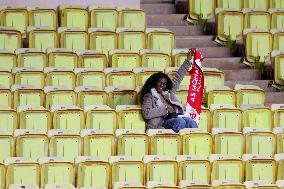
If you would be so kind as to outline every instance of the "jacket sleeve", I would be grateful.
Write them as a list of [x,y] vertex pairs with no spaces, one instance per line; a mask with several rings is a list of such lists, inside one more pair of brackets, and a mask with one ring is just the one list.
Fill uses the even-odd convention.
[[173,86],[172,92],[174,92],[175,93],[178,89],[180,85],[180,84],[183,79],[185,75],[189,70],[190,66],[191,68],[193,64],[192,61],[189,61],[185,60],[176,73],[173,79],[172,78]]
[[167,114],[167,110],[165,105],[159,106],[153,108],[152,105],[152,101],[151,96],[150,94],[146,94],[143,98],[142,108],[142,112],[145,119],[149,120],[150,119],[161,117]]

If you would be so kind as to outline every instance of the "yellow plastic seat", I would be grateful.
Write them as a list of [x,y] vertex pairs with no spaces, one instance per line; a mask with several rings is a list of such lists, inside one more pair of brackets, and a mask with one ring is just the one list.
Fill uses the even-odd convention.
[[2,124],[1,125],[0,132],[6,133],[11,135],[15,132],[13,131],[18,128],[18,121],[17,112],[14,110],[8,107],[4,106],[0,106],[0,119]]
[[59,20],[61,21],[60,24],[61,27],[77,27],[81,29],[85,30],[88,28],[89,24],[89,16],[88,12],[85,8],[78,6],[64,5],[60,5],[59,8]]
[[43,88],[45,85],[45,76],[43,72],[36,68],[14,67],[16,68],[13,68],[12,72],[15,76],[15,85],[30,85],[34,86],[38,88]]
[[117,131],[116,129],[117,147],[117,155],[122,156],[130,156],[136,159],[142,160],[143,156],[148,155],[149,149],[149,142],[148,137],[145,133],[145,132],[135,130],[119,129]]
[[52,106],[51,109],[51,111],[53,115],[53,127],[54,129],[67,130],[74,131],[72,132],[78,133],[83,129],[85,128],[85,124],[84,111],[81,109],[75,106]]
[[8,71],[4,71],[0,70],[0,82],[1,88],[10,89],[10,88],[14,83],[14,77],[12,73]]
[[[22,129],[35,130],[39,132],[43,132],[45,133],[52,128],[52,119],[50,111],[41,106],[37,107],[38,106],[18,106],[17,111],[19,118],[19,129]],[[42,123],[40,124],[37,123]]]
[[266,12],[267,9],[243,9],[244,15],[244,28],[247,29],[262,29],[268,31],[270,30],[270,24],[271,19],[270,14],[267,10]]
[[189,4],[188,8],[188,12],[190,20],[190,22],[196,23],[199,20],[204,20],[209,19],[214,17],[214,10],[216,6],[216,1],[212,0],[188,0]]
[[181,85],[177,90],[176,92],[176,96],[179,101],[182,105],[186,105],[187,101],[188,91],[188,86]]
[[180,185],[182,180],[187,180],[192,182],[196,181],[201,182],[205,184],[208,184],[210,181],[211,166],[209,161],[206,159],[201,158],[198,156],[182,155],[180,155],[176,157],[179,167],[178,176],[179,174]]
[[213,153],[213,141],[211,136],[209,133],[200,131],[199,130],[183,129],[180,132],[181,137],[182,141],[182,154],[185,155],[197,156],[202,158],[206,158],[211,154]]
[[44,90],[46,94],[45,105],[46,108],[49,109],[54,105],[68,105],[73,106],[71,105],[76,105],[76,94],[72,89],[65,87],[55,87],[47,86],[49,87],[45,87]]
[[0,188],[4,189],[5,187],[5,181],[6,169],[4,164],[0,163],[0,176],[1,174],[0,179]]
[[174,159],[165,157],[164,156],[148,155],[149,156],[144,156],[144,162],[146,165],[146,170],[145,168],[146,173],[146,177],[145,178],[146,182],[153,181],[166,182],[171,183],[176,185],[178,180],[178,163]]
[[106,68],[104,71],[104,72],[106,76],[106,86],[110,87],[126,87],[130,89],[135,89],[136,85],[136,80],[135,75],[130,69],[126,68]]
[[231,8],[241,10],[243,7],[243,0],[233,0],[235,1],[227,0],[217,0],[216,5],[217,8],[222,8],[226,9]]
[[4,163],[4,160],[11,157],[14,157],[14,152],[15,154],[14,147],[14,139],[12,134],[7,134],[9,133],[3,132],[1,130],[0,135],[0,148],[1,146],[0,161],[2,163]]
[[107,103],[107,95],[105,91],[97,89],[96,87],[87,87],[79,86],[75,88],[75,92],[77,93],[77,105],[81,108],[83,108],[90,105],[106,105]]
[[269,9],[269,11],[271,15],[271,29],[284,29],[284,13],[283,9],[284,8],[284,4],[283,3],[283,7],[282,9],[275,9],[273,8]]
[[179,185],[180,189],[201,189],[199,188],[206,189],[212,189],[213,187],[211,185],[202,183],[202,182],[186,180],[180,180]]
[[175,38],[174,33],[169,30],[160,28],[147,28],[145,32],[146,33],[147,41],[146,40],[147,45],[147,49],[161,50],[162,52],[167,54],[170,55],[172,54],[172,50],[175,49]]
[[47,27],[28,27],[28,36],[27,34],[28,40],[28,47],[30,48],[34,48],[43,52],[47,52],[45,51],[49,48],[57,48],[58,46],[58,35],[55,29]]
[[51,48],[47,49],[48,62],[48,66],[51,67],[62,67],[73,70],[73,69],[77,67],[77,64],[78,58],[76,53],[67,49],[61,48]]
[[113,68],[125,68],[132,69],[138,67],[140,67],[140,59],[139,54],[128,50],[120,49],[109,50],[109,62],[110,62],[109,66]]
[[74,161],[76,157],[81,155],[82,151],[82,144],[80,135],[71,131],[65,130],[50,130],[48,131],[49,141],[49,156],[52,157],[57,157],[62,158],[67,161],[74,162]]
[[[228,43],[242,39],[243,35],[244,21],[244,16],[242,12],[234,9],[233,10],[227,9],[216,9],[215,13],[217,14],[217,32],[215,41],[223,45],[227,45],[225,44]],[[234,1],[229,1],[232,2],[236,2]],[[228,0],[226,1],[229,2]]]
[[263,30],[257,29],[259,30],[253,29],[246,29],[245,31],[244,29],[245,49],[245,54],[244,63],[249,66],[254,67],[258,67],[262,65],[265,61],[269,60],[271,51],[272,51],[273,46],[272,42],[273,42],[271,33]]
[[126,9],[123,9],[119,10],[118,15],[118,27],[133,28],[141,30],[145,30],[146,26],[146,16],[144,10],[140,9],[124,8]]
[[[170,79],[173,79],[175,75],[178,71],[179,67],[167,67],[165,70],[165,74],[167,74],[168,75]],[[186,73],[183,79],[180,84],[182,86],[189,86],[190,84],[190,76],[189,72],[186,72]]]
[[273,50],[277,50],[275,51],[279,50],[282,51],[284,50],[284,46],[282,45],[284,41],[284,30],[282,29],[283,30],[276,29],[272,29],[271,32],[273,35]]
[[122,182],[139,183],[143,185],[144,183],[144,164],[141,159],[129,158],[130,157],[120,156],[112,156],[114,157],[110,157],[111,169],[111,179],[112,183],[117,182]]
[[272,51],[271,56],[271,58],[274,70],[274,81],[273,86],[276,88],[282,89],[284,84],[284,76],[282,72],[283,72],[282,70],[284,58],[284,51]]
[[103,6],[91,5],[93,6],[89,6],[90,20],[90,26],[91,28],[95,28],[108,29],[113,31],[117,28],[118,22],[118,13],[116,9],[111,7]]
[[3,49],[1,50],[0,51],[0,70],[7,71],[7,72],[11,72],[13,67],[16,67],[17,63],[17,59],[16,55],[13,51],[4,49]]
[[21,157],[28,158],[34,161],[38,161],[36,160],[41,157],[48,156],[48,139],[47,135],[43,132],[39,132],[34,130],[28,130],[18,129],[20,130],[15,130],[14,135],[15,139],[16,155],[17,157]]
[[113,188],[114,189],[145,189],[148,188],[138,183],[121,182],[120,182],[114,182],[112,186]]
[[273,124],[274,128],[277,127],[283,128],[284,126],[283,120],[284,118],[284,105],[282,104],[272,104],[271,106],[271,110],[273,114]]
[[224,72],[219,70],[215,68],[207,68],[203,67],[204,79],[204,85],[205,87],[212,86],[224,86],[225,80]]
[[44,187],[44,185],[49,184],[55,183],[60,184],[75,184],[75,170],[72,162],[64,160],[65,159],[54,157],[43,157],[39,159],[40,168],[41,176],[41,187]]
[[246,189],[246,186],[243,184],[238,182],[228,181],[222,181],[216,180],[218,181],[214,180],[212,184],[214,189]]
[[74,88],[76,84],[76,77],[74,72],[69,69],[63,68],[52,67],[48,67],[44,69],[44,71],[46,76],[45,79],[46,86],[55,86],[60,87],[58,86],[63,86],[71,88]]
[[279,127],[275,127],[273,133],[275,134],[276,142],[276,154],[282,154],[284,151],[284,135],[283,128]]
[[159,70],[154,68],[146,67],[138,67],[133,69],[133,73],[135,74],[136,80],[136,86],[143,86],[148,78],[155,73],[159,72]]
[[75,71],[74,71],[77,77],[76,82],[76,86],[97,87],[96,88],[99,90],[103,90],[105,87],[105,73],[96,69],[92,68],[76,68]]
[[277,167],[278,167],[277,171],[277,175],[276,180],[283,180],[284,176],[283,172],[284,160],[283,154],[275,154],[275,157],[274,157],[277,162]]
[[250,189],[279,189],[279,187],[275,184],[269,183],[265,181],[247,181],[244,183],[247,188]]
[[259,8],[266,9],[266,11],[269,7],[269,0],[243,0],[244,2],[244,8]]
[[99,71],[102,71],[108,66],[107,57],[106,55],[97,51],[93,50],[82,50],[76,52],[78,56],[78,67],[81,68],[91,68],[95,69]]
[[28,7],[29,11],[28,13],[29,17],[29,26],[36,26],[45,27],[49,27],[53,29],[57,29],[57,24],[58,26],[57,19],[57,14],[56,10],[50,8],[38,7]]
[[85,107],[86,117],[86,127],[87,129],[104,130],[109,132],[114,133],[117,128],[118,128],[117,123],[116,113],[115,110],[105,105],[101,105],[99,106],[87,106]]
[[146,183],[148,184],[147,185],[148,189],[179,189],[179,187],[174,184],[169,182],[154,181],[150,181]]
[[38,69],[43,70],[43,68],[47,66],[47,59],[45,53],[40,51],[36,49],[30,48],[20,48],[15,51],[17,55],[17,66],[20,67],[33,67]]
[[89,41],[88,35],[85,29],[75,28],[70,28],[60,27],[59,29],[58,27],[58,32],[60,40],[59,39],[60,47],[61,48],[65,48],[69,49],[73,51],[82,50],[86,50],[88,49]]
[[0,85],[0,106],[10,107],[10,109],[13,105],[12,98],[12,94],[10,90],[2,87]]
[[116,33],[113,31],[105,29],[90,28],[88,29],[89,37],[89,49],[91,50],[95,50],[104,54],[107,56],[108,56],[108,51],[113,49],[117,49],[117,41],[118,41]]
[[271,131],[273,127],[272,112],[270,108],[265,107],[261,105],[242,105],[241,108],[243,111],[243,126],[246,127],[252,127],[261,128],[266,130]]
[[173,49],[172,54],[172,65],[175,67],[179,67],[183,64],[187,57],[188,49]]
[[103,130],[98,130],[86,129],[88,130],[83,130],[81,131],[81,135],[83,143],[83,155],[86,156],[90,156],[97,157],[104,160],[108,160],[108,158],[114,155],[115,155],[115,149],[116,151],[115,144],[115,138],[113,134],[111,132]]
[[236,102],[236,98],[235,91],[226,86],[209,86],[205,88],[205,92],[207,103],[207,107],[210,107],[211,104],[219,104],[230,105],[235,106]]
[[239,107],[243,104],[260,104],[265,105],[266,101],[266,96],[264,90],[263,90],[257,86],[251,85],[244,85],[236,84],[235,87],[236,95],[237,99],[236,106]]
[[22,46],[22,37],[21,32],[15,29],[16,28],[8,27],[0,27],[0,47],[1,49],[5,49],[9,50],[14,51],[18,48],[21,48]]
[[141,30],[126,28],[118,28],[117,27],[116,32],[118,36],[118,48],[120,49],[124,49],[129,50],[133,52],[139,53],[140,49],[145,49],[146,45],[146,37],[144,31],[145,30]]
[[20,31],[23,34],[25,34],[28,24],[28,10],[25,8],[20,8],[6,7],[6,8],[1,10],[2,18],[2,25],[4,26],[13,27]]
[[166,67],[170,67],[171,65],[171,59],[169,55],[165,53],[164,53],[160,50],[142,49],[140,51],[141,62],[141,66],[144,67],[149,67],[154,68],[160,71],[163,71]]
[[136,105],[137,101],[137,91],[134,90],[126,87],[106,87],[105,90],[107,92],[108,96],[108,101],[107,99],[108,104],[111,108],[115,108],[118,105]]
[[284,8],[283,0],[270,0],[270,8]]
[[202,111],[200,115],[200,119],[198,127],[201,131],[206,132],[211,132],[212,125],[211,124],[211,113],[209,109],[208,108],[204,108],[202,105]]
[[245,181],[249,181],[260,180],[264,181],[268,183],[274,183],[276,178],[276,161],[268,156],[252,155],[248,154],[243,156],[243,160],[245,163]]
[[78,189],[79,188],[109,188],[110,184],[110,177],[111,169],[110,165],[108,161],[104,161],[100,159],[94,157],[88,156],[78,157],[76,158],[77,174],[76,181]]

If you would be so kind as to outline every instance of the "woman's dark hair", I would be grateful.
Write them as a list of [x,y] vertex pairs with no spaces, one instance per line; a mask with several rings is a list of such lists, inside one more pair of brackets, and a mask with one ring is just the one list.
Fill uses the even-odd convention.
[[160,78],[165,78],[167,80],[166,89],[167,90],[171,90],[173,86],[173,84],[170,78],[166,74],[162,72],[157,72],[159,73],[156,73],[150,76],[145,83],[142,88],[140,92],[141,103],[142,101],[143,103],[143,98],[145,94],[150,93],[152,88],[155,88]]

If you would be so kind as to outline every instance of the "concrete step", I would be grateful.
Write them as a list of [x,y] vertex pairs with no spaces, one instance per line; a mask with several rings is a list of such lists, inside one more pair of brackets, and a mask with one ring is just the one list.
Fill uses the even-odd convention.
[[268,92],[276,92],[276,89],[272,87],[269,87],[269,84],[270,80],[251,80],[247,81],[239,80],[227,80],[229,81],[225,81],[225,85],[230,87],[230,88],[234,89],[234,88],[236,84],[251,85],[255,85]]
[[171,15],[163,14],[153,14],[149,15],[146,15],[147,25],[150,26],[157,26],[155,27],[164,26],[169,26],[167,25],[176,26],[184,26],[188,25],[187,23],[183,21],[183,19],[185,15],[183,14],[169,14]]
[[256,80],[261,80],[261,71],[253,69],[238,69],[236,70],[223,70],[223,71],[225,74],[225,80],[237,80],[241,81]]
[[200,51],[204,58],[220,58],[229,57],[233,56],[230,49],[225,47],[202,47],[197,49]]
[[176,36],[176,46],[179,48],[191,48],[208,47],[216,47],[220,46],[220,45],[212,41],[213,37],[214,36],[208,35],[201,35],[199,36]]
[[164,3],[166,4],[141,4],[140,8],[144,10],[146,14],[175,14],[176,11],[175,8],[174,4]]
[[[203,35],[204,33],[202,29],[203,28],[201,28],[197,26],[192,25],[188,25],[186,26],[158,26],[159,28],[163,28],[168,29],[173,32],[174,32],[175,36],[187,36],[191,35],[189,36],[198,35]],[[158,27],[156,26],[148,26],[146,27],[153,28]]]
[[244,69],[249,68],[243,64],[240,63],[241,57],[227,57],[225,58],[205,58],[203,64],[204,67],[216,68],[222,70],[228,70],[233,69],[231,70],[240,69]]
[[282,92],[267,92],[266,95],[266,103],[269,104],[283,104],[284,102],[284,93]]
[[142,5],[143,4],[147,4],[151,3],[154,4],[169,3],[173,3],[176,1],[174,0],[140,0],[140,4]]

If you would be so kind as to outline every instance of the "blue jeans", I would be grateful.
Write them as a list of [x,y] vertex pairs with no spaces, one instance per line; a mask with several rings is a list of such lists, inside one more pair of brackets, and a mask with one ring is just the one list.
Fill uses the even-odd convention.
[[163,123],[163,127],[167,129],[171,129],[177,133],[182,129],[185,128],[196,128],[198,127],[195,121],[188,117],[176,117],[178,118],[174,118],[166,120]]

